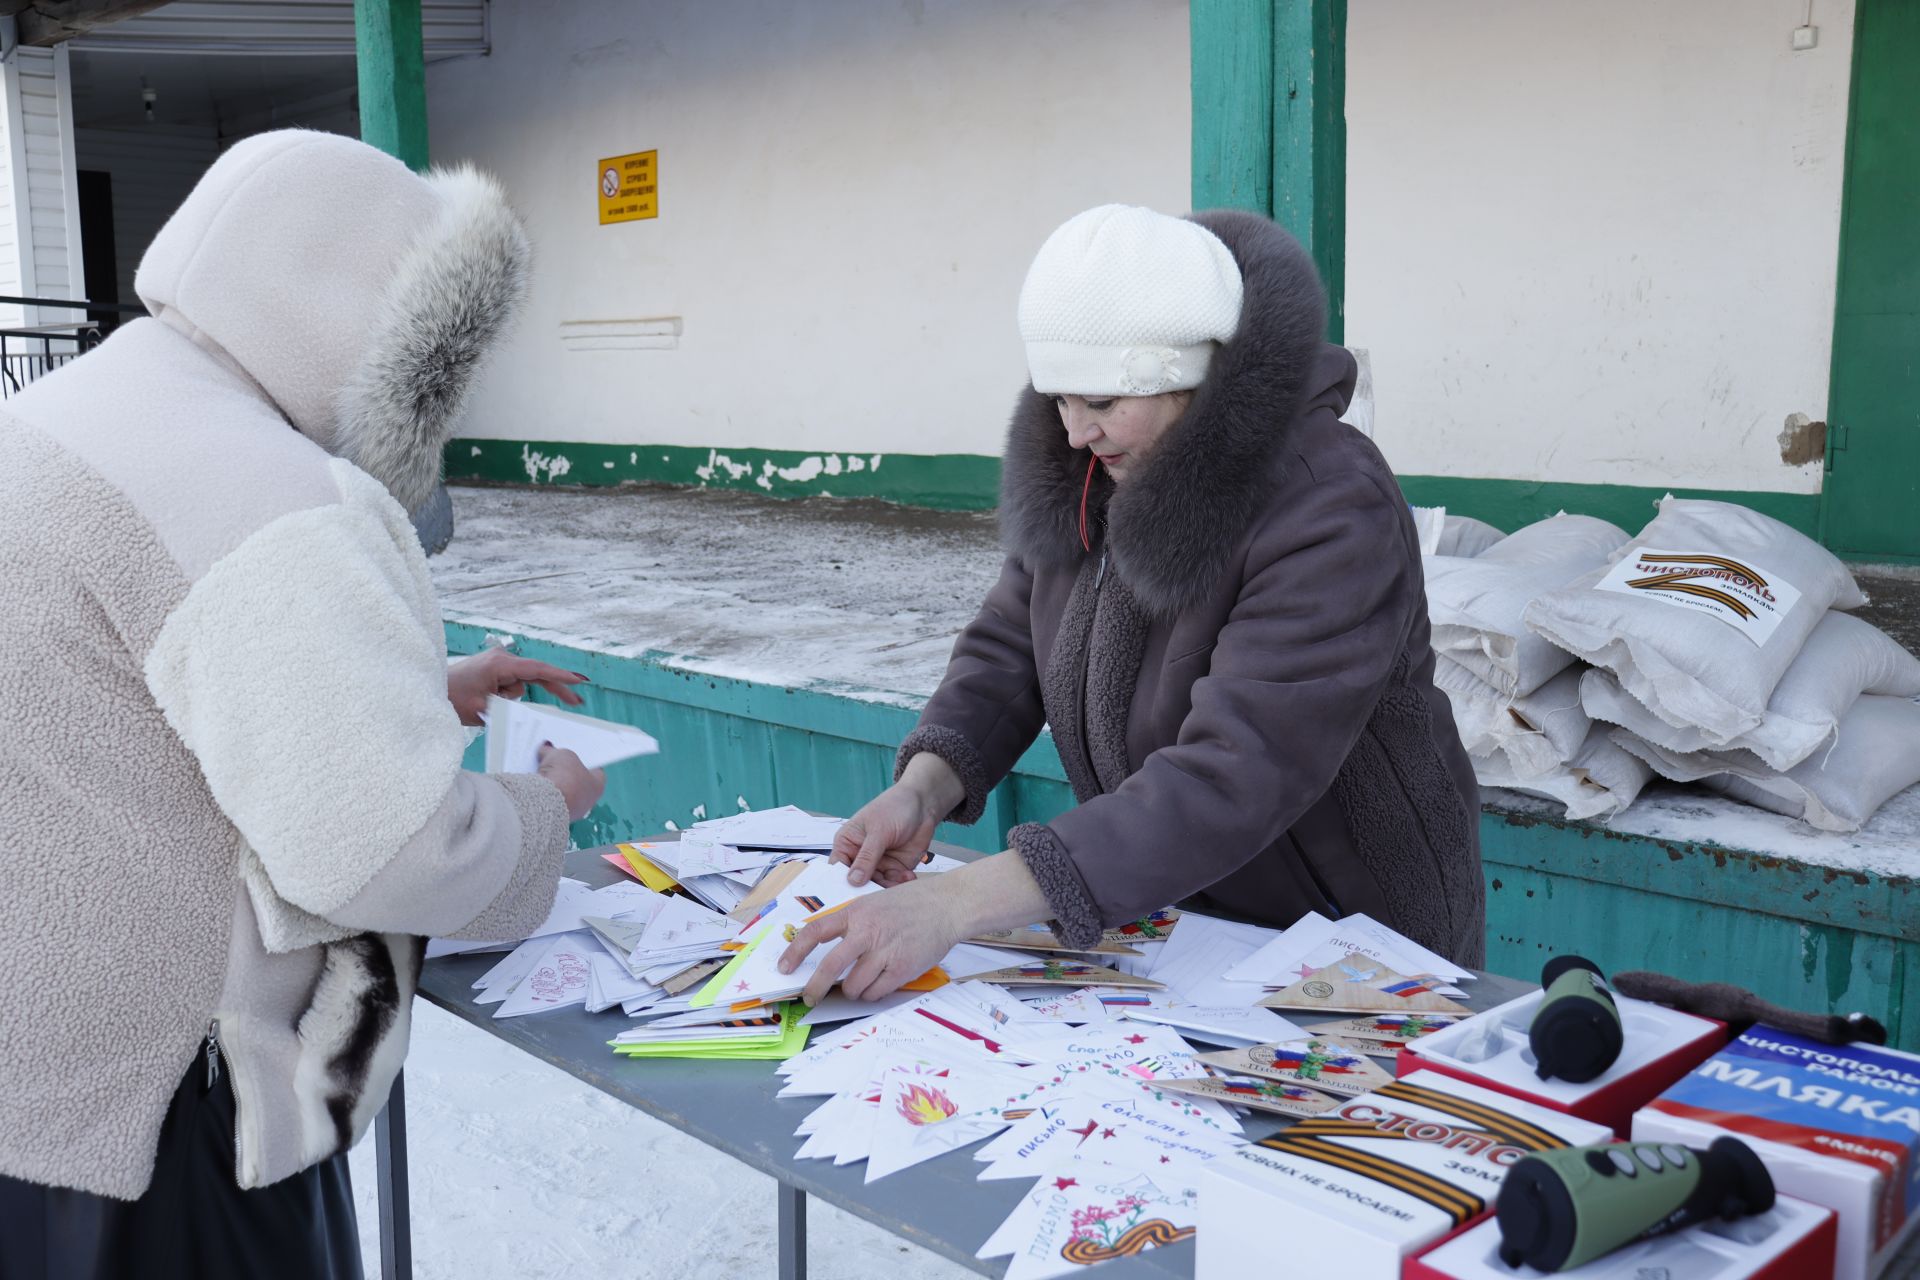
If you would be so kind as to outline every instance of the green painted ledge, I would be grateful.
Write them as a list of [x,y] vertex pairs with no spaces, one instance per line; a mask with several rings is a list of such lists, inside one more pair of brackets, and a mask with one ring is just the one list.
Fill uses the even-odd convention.
[[[984,455],[856,454],[655,445],[623,445],[464,439],[451,440],[444,455],[448,481],[563,487],[604,487],[656,483],[732,489],[786,498],[818,497],[871,498],[907,505],[954,510],[987,510],[998,505],[1000,459]],[[1603,518],[1632,532],[1644,527],[1663,493],[1728,501],[1750,507],[1817,537],[1820,496],[1771,492],[1544,482],[1486,478],[1407,475],[1398,477],[1408,501],[1478,518],[1510,531],[1563,510]]]
[[562,487],[602,487],[655,483],[731,489],[785,498],[830,497],[879,499],[906,505],[953,510],[984,510],[997,506],[1000,466],[997,457],[967,454],[935,455],[822,452],[738,448],[722,449],[670,445],[616,445],[543,441],[538,442],[460,438],[449,442],[444,455],[447,481]]
[[[1665,841],[1490,806],[1480,824],[1488,897],[1489,969],[1519,978],[1536,978],[1548,955],[1571,952],[1591,955],[1610,969],[1650,968],[1696,980],[1733,981],[1787,1006],[1836,1012],[1865,1009],[1885,1021],[1899,1047],[1920,1050],[1920,881],[1841,871],[1704,843]],[[890,783],[895,749],[916,721],[922,699],[823,682],[783,687],[701,672],[697,660],[654,652],[616,655],[520,636],[517,652],[587,674],[586,713],[644,727],[662,741],[663,754],[611,769],[604,801],[573,832],[581,846],[631,838],[735,811],[789,803],[849,814]],[[995,792],[979,825],[940,828],[939,837],[975,850],[999,850],[1013,824],[1049,820],[1073,803],[1057,756],[1043,737]],[[450,621],[444,626],[451,653],[475,653],[487,638],[485,629]],[[482,753],[477,742],[466,763],[478,769]]]

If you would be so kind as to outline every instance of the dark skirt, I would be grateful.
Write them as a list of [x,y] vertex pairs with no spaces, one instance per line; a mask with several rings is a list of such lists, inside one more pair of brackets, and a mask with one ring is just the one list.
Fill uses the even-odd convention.
[[175,1093],[161,1131],[153,1179],[141,1199],[125,1201],[0,1176],[0,1280],[220,1280],[267,1277],[277,1280],[361,1280],[363,1271],[346,1155],[340,1155],[267,1187],[241,1191],[235,1180],[235,1102],[224,1070],[210,1086],[205,1061],[196,1061]]

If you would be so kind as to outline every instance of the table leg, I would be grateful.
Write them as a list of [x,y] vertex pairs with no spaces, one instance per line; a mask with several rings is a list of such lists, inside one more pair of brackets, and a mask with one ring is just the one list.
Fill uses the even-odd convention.
[[411,1280],[411,1252],[405,1116],[404,1071],[396,1074],[388,1100],[376,1117],[374,1127],[380,1225],[381,1273],[384,1280]]
[[798,1187],[780,1181],[777,1185],[779,1241],[779,1280],[806,1280],[807,1269],[806,1212],[807,1202],[805,1193]]

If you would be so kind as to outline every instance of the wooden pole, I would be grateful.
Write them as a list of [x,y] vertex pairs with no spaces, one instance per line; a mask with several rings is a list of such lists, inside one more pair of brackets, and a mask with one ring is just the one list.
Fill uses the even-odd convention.
[[1271,215],[1273,149],[1271,143],[1274,58],[1274,0],[1190,0],[1191,83],[1191,198],[1193,209],[1238,208]]
[[1298,238],[1313,258],[1328,294],[1328,341],[1344,342],[1345,189],[1346,185],[1345,62],[1347,0],[1278,0],[1274,10],[1273,143],[1273,217]]
[[1191,192],[1193,208],[1242,207],[1273,218],[1294,234],[1312,255],[1328,292],[1328,340],[1341,343],[1344,335],[1345,185],[1346,136],[1344,107],[1347,0],[1191,0],[1190,11],[1192,135]]
[[420,0],[355,0],[357,61],[362,140],[397,157],[417,171],[426,168],[429,156]]

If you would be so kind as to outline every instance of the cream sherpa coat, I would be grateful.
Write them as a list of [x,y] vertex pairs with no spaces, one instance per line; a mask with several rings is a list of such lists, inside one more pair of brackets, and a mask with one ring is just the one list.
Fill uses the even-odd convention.
[[446,698],[442,629],[422,556],[402,505],[424,500],[478,363],[524,294],[525,236],[494,183],[466,170],[423,177],[357,141],[294,130],[242,141],[217,162],[152,244],[135,283],[152,314],[10,401],[0,421],[0,1090],[0,1174],[127,1199],[144,1191],[169,1096],[213,1029],[238,1099],[237,1182],[262,1186],[348,1147],[373,1117],[403,1057],[422,934],[503,938],[533,927],[550,907],[568,829],[563,797],[544,779],[462,773],[463,733]]

